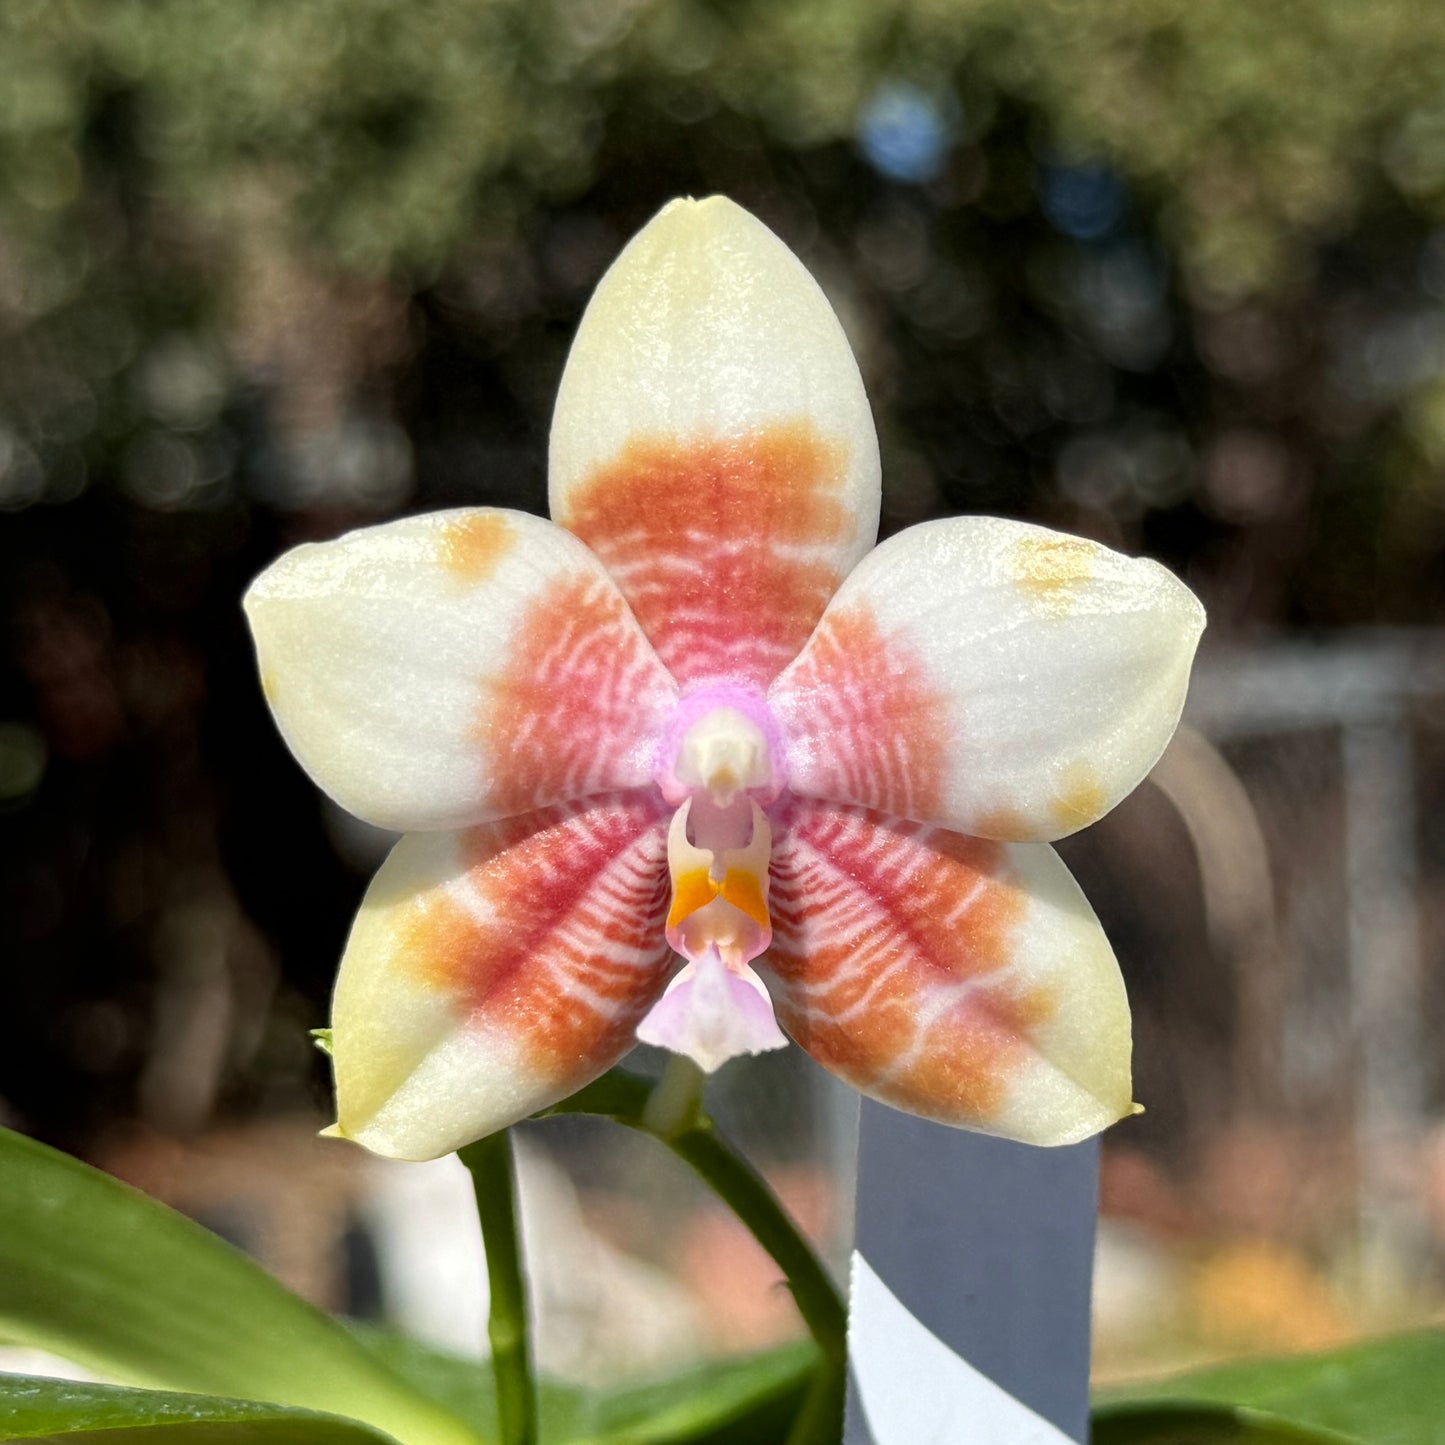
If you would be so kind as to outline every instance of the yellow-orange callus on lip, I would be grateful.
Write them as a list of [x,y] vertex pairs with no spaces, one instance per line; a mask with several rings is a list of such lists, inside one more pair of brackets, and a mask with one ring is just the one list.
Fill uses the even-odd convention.
[[765,896],[765,872],[762,880],[755,872],[745,868],[728,868],[718,890],[719,896],[763,928],[770,926],[769,913]]
[[728,869],[722,881],[717,883],[706,871],[694,870],[674,878],[672,899],[668,914],[667,927],[672,928],[719,897],[763,928],[769,926],[769,915],[762,884],[752,872],[744,869]]
[[668,863],[673,886],[667,923],[667,938],[672,947],[693,961],[715,946],[730,965],[741,966],[765,950],[771,936],[768,897],[772,831],[761,808],[752,799],[740,798],[731,809],[711,819],[714,825],[730,831],[747,827],[747,841],[740,846],[707,847],[689,838],[690,819],[694,814],[692,799],[677,809],[668,831]]
[[[702,1069],[711,1073],[729,1059],[785,1046],[765,988],[748,964],[766,949],[772,935],[767,905],[772,834],[765,814],[755,800],[743,794],[720,803],[706,795],[688,798],[675,812],[668,834],[668,859],[673,889],[667,929],[667,942],[688,960],[670,982],[663,997],[638,1026],[638,1039],[691,1058]],[[715,739],[716,731],[704,728],[699,736]],[[699,769],[715,784],[715,769]]]
[[710,903],[718,894],[718,886],[711,878],[706,868],[692,869],[674,875],[672,897],[667,919],[667,927],[672,930],[688,917]]

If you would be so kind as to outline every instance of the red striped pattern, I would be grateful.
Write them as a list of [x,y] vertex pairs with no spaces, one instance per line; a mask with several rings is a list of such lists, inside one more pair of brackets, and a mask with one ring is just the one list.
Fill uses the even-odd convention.
[[953,727],[946,693],[932,684],[925,665],[900,634],[885,635],[867,603],[830,609],[798,659],[777,682],[768,698],[785,736],[792,788],[816,797],[861,804],[895,817],[938,817]]
[[407,923],[404,952],[428,983],[448,990],[476,1026],[510,1036],[539,1075],[556,1080],[558,1097],[603,1069],[633,1046],[635,1027],[662,991],[670,952],[662,934],[668,898],[664,815],[648,796],[632,794],[496,822],[459,835],[462,870],[450,885],[418,896]]
[[650,776],[656,739],[676,703],[676,688],[635,625],[621,596],[604,577],[561,579],[531,605],[517,632],[504,673],[487,683],[476,732],[489,757],[490,800],[499,815],[526,813],[538,807],[644,783]]
[[770,974],[779,1021],[816,1060],[864,1092],[905,1110],[950,1123],[986,1127],[1002,1101],[1009,1074],[1026,1057],[1031,1027],[1054,1011],[1048,991],[1022,988],[1014,978],[1012,938],[1028,897],[1010,876],[1002,845],[853,809],[795,800],[780,823],[772,870],[773,944],[759,965]]
[[840,561],[857,534],[857,523],[839,497],[845,455],[807,423],[773,426],[741,438],[699,440],[639,439],[570,495],[562,522],[594,549],[612,574],[663,662],[681,685],[730,680],[764,687],[801,649],[841,580]]

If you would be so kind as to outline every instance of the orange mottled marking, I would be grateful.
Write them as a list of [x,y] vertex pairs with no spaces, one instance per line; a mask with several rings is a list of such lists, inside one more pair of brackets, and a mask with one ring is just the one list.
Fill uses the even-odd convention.
[[1108,798],[1102,779],[1096,768],[1089,761],[1080,759],[1062,768],[1057,779],[1057,791],[1054,801],[1054,813],[1061,823],[1071,828],[1085,827],[1103,815]]
[[510,550],[514,539],[514,531],[511,521],[502,512],[485,512],[456,518],[444,527],[441,538],[441,560],[444,567],[461,582],[472,585],[485,581],[492,575],[503,556]]
[[773,943],[763,963],[775,975],[778,1016],[791,1035],[816,1059],[868,1093],[912,1112],[950,1122],[986,1125],[1002,1102],[1009,1077],[1028,1053],[1030,1032],[1054,1011],[1051,992],[1019,985],[1013,968],[1013,939],[1028,898],[1011,878],[1004,846],[851,808],[800,802],[793,806],[773,867]]
[[722,677],[764,686],[800,651],[842,578],[835,558],[857,534],[855,521],[840,498],[846,454],[842,446],[826,441],[810,423],[771,426],[745,437],[685,441],[672,438],[638,438],[572,493],[563,522],[598,554],[617,582],[663,662],[681,684]]
[[675,700],[675,688],[633,624],[624,600],[603,576],[561,579],[533,602],[517,628],[504,671],[484,685],[475,736],[488,753],[492,806],[500,814],[519,813],[559,801],[642,783],[650,775],[652,742]]
[[474,1027],[495,1031],[515,1041],[530,1068],[562,1081],[579,1071],[589,1076],[631,1047],[636,1025],[662,990],[669,953],[662,929],[668,894],[665,834],[660,812],[648,799],[635,795],[608,799],[584,808],[554,809],[481,827],[461,835],[463,873],[452,886],[418,898],[408,919],[403,953],[431,986],[445,988]]
[[794,768],[794,786],[814,796],[857,803],[898,817],[938,817],[948,766],[948,748],[955,732],[948,695],[932,683],[925,664],[902,635],[886,635],[867,603],[857,603],[827,612],[805,650],[775,690],[772,700],[787,737]]
[[1096,544],[1082,539],[1058,536],[1027,536],[1016,542],[1010,561],[1012,576],[1042,614],[1052,617],[1066,616],[1075,608],[1078,586],[1092,578],[1099,550]]
[[1055,991],[1042,987],[1014,990],[1001,986],[992,990],[971,1012],[956,1008],[932,1027],[923,1048],[899,1077],[897,1101],[911,1112],[937,1117],[941,1102],[950,1110],[961,1105],[969,1119],[986,1123],[1002,1104],[1009,1075],[1030,1047],[1028,1041],[1033,1031],[1057,1011]]

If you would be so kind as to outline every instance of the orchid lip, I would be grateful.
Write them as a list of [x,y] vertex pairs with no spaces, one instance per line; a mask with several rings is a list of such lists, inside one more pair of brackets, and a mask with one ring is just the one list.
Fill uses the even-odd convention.
[[[772,928],[768,905],[773,831],[759,802],[737,784],[767,785],[765,742],[760,730],[732,708],[715,708],[701,714],[702,736],[709,741],[722,738],[722,756],[729,767],[742,758],[741,777],[731,778],[725,796],[704,777],[675,811],[668,833],[667,853],[672,892],[665,928],[666,941],[687,961],[636,1031],[639,1039],[690,1057],[709,1073],[732,1057],[783,1046],[786,1041],[777,1024],[766,987],[749,966],[772,942]],[[698,757],[684,757],[683,778],[697,772]]]
[[[694,799],[684,803],[673,817],[668,839],[668,859],[673,891],[666,928],[668,943],[692,962],[715,948],[728,966],[740,969],[767,949],[772,933],[768,902],[772,832],[757,802],[739,797],[729,809],[713,811],[712,832],[705,828],[694,833]],[[705,811],[708,799],[700,800]]]
[[667,990],[636,1030],[638,1039],[692,1058],[708,1074],[733,1057],[751,1055],[786,1046],[787,1040],[778,1025],[765,987],[749,967],[728,965],[716,947],[711,947],[698,958],[687,963],[670,982]]

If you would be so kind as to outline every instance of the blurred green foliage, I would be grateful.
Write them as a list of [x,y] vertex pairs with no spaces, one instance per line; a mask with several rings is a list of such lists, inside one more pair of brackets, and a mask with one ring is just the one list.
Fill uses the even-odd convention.
[[[1435,470],[1445,453],[1440,314],[1445,269],[1445,13],[1401,1],[1299,0],[1263,7],[1240,0],[756,0],[295,0],[11,0],[0,13],[0,324],[8,360],[0,380],[0,491],[10,505],[72,496],[98,474],[163,507],[216,494],[237,465],[235,432],[206,428],[238,391],[284,392],[281,450],[314,498],[351,464],[362,502],[384,511],[406,495],[417,428],[391,404],[423,375],[415,365],[428,301],[507,374],[502,429],[541,428],[560,353],[542,332],[569,323],[621,239],[674,190],[727,189],[756,207],[808,257],[850,316],[885,430],[897,522],[949,507],[1036,511],[1219,573],[1216,617],[1330,621],[1415,614],[1445,531]],[[934,133],[935,154],[892,165],[869,140],[870,119],[899,89]],[[1141,530],[1140,519],[1197,501],[1206,516]]]
[[137,145],[163,202],[183,224],[224,227],[260,206],[336,263],[384,272],[438,269],[478,229],[514,225],[535,206],[579,195],[598,177],[608,125],[629,102],[652,110],[655,124],[695,125],[725,112],[755,123],[776,145],[802,150],[849,138],[871,89],[893,76],[964,97],[962,130],[979,138],[1002,97],[1031,107],[1064,150],[1104,156],[1159,207],[1163,232],[1194,278],[1226,296],[1297,284],[1314,245],[1346,227],[1381,186],[1428,215],[1445,201],[1445,16],[1407,1],[1295,0],[1263,7],[1239,0],[816,0],[468,0],[303,0],[284,6],[257,0],[10,0],[0,21],[0,110],[6,224],[30,240],[74,238],[99,98],[126,95],[139,105]]

